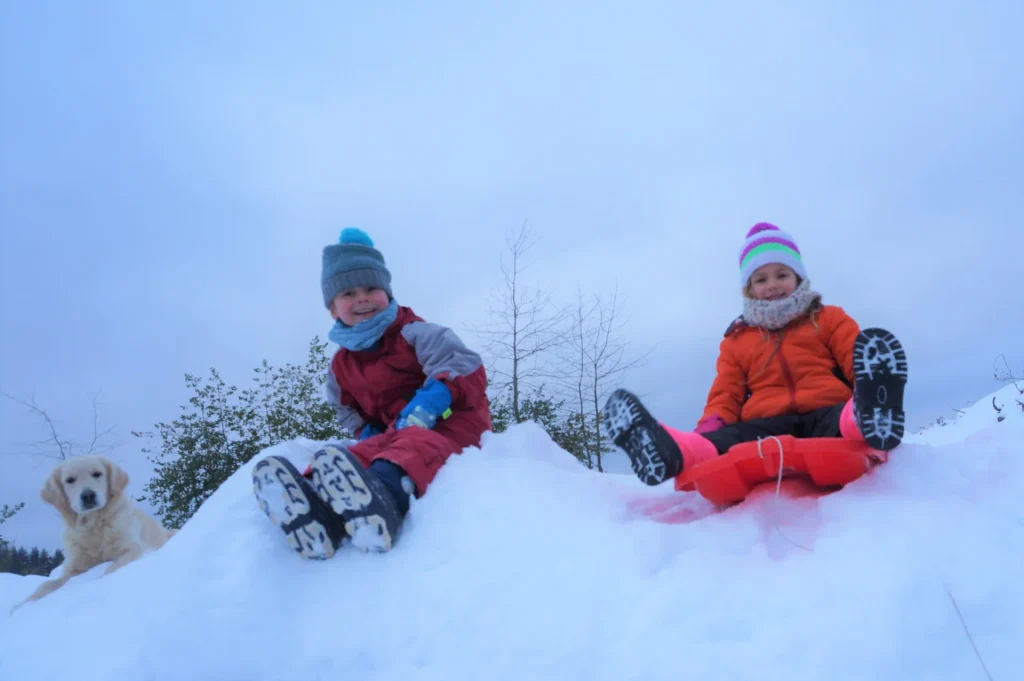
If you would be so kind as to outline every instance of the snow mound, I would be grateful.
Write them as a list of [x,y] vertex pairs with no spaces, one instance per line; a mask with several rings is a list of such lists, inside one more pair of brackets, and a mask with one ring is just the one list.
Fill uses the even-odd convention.
[[[975,434],[997,424],[1019,421],[1024,418],[1024,392],[1024,383],[1019,381],[1015,384],[1011,383],[965,409],[959,411],[954,419],[941,425],[933,423],[921,432],[927,442],[934,444],[949,444],[965,442]],[[914,436],[908,436],[906,441],[914,441]]]
[[[649,489],[628,475],[600,474],[582,467],[534,424],[520,424],[449,461],[426,496],[414,502],[404,533],[390,554],[362,554],[347,548],[327,562],[304,562],[288,549],[282,534],[258,511],[251,492],[251,462],[232,475],[167,546],[110,576],[82,575],[54,594],[5,616],[42,578],[0,576],[0,678],[27,681],[80,677],[95,681],[147,680],[486,679],[621,681],[629,679],[888,680],[985,678],[964,626],[995,679],[1016,678],[1024,632],[1024,587],[1018,565],[1024,549],[1024,417],[996,423],[961,422],[962,440],[948,445],[946,428],[912,436],[881,466],[834,495],[800,495],[802,482],[785,482],[787,493],[776,498],[774,484],[761,487],[745,503],[719,512],[697,495],[674,493],[670,483]],[[269,448],[303,467],[319,443],[302,440]]]

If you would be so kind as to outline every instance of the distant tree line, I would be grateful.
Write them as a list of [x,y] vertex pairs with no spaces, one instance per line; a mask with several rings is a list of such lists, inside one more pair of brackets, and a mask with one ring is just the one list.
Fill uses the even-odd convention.
[[59,548],[52,556],[46,549],[15,547],[9,543],[0,547],[0,573],[12,573],[20,575],[36,575],[47,576],[64,561],[63,553]]

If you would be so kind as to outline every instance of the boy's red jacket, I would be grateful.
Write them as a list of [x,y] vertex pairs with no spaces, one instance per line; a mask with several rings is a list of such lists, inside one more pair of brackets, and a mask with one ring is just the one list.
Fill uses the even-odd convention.
[[424,321],[408,307],[399,306],[396,320],[386,329],[375,349],[359,351],[338,350],[332,359],[327,380],[328,398],[337,411],[340,424],[358,438],[360,430],[368,421],[390,429],[402,410],[428,378],[440,379],[452,392],[451,415],[445,420],[439,419],[433,430],[462,447],[479,446],[482,433],[491,428],[489,401],[486,394],[487,377],[480,355],[468,349],[450,328]]
[[731,325],[720,345],[716,377],[710,390],[701,420],[718,415],[728,424],[753,419],[804,413],[851,399],[853,378],[852,364],[853,346],[860,329],[857,323],[838,306],[823,305],[775,332],[748,325],[739,318]]

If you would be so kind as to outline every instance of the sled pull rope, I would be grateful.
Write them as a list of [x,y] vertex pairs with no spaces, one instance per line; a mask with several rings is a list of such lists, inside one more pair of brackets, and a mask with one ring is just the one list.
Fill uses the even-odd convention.
[[762,444],[763,440],[771,439],[775,440],[779,453],[780,458],[778,467],[777,484],[773,504],[772,523],[779,535],[792,544],[809,552],[813,552],[811,549],[794,541],[785,535],[781,530],[777,522],[778,510],[778,502],[780,494],[784,465],[784,449],[780,439],[777,436],[771,435],[764,438],[758,438],[757,443],[758,456],[764,461],[764,453],[762,449]]

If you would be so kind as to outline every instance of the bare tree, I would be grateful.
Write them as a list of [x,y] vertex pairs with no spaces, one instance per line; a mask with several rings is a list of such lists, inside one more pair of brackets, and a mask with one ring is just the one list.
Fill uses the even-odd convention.
[[65,460],[72,456],[90,454],[102,455],[120,446],[120,442],[105,443],[104,440],[114,432],[114,425],[100,432],[97,402],[98,393],[93,398],[93,426],[92,439],[86,446],[61,437],[54,420],[45,409],[37,405],[34,399],[24,400],[16,398],[6,393],[2,393],[4,397],[27,408],[42,420],[48,432],[48,437],[33,443],[29,443],[24,446],[35,448],[31,453],[59,460]]
[[620,318],[620,299],[617,287],[609,298],[593,294],[588,300],[578,291],[570,344],[575,358],[570,362],[575,368],[571,385],[575,400],[578,404],[577,425],[583,432],[582,438],[588,466],[603,472],[602,454],[610,448],[606,443],[601,412],[605,399],[616,386],[614,382],[625,372],[642,364],[648,353],[633,357],[627,354],[627,345],[620,337],[627,320]]
[[500,391],[511,390],[512,421],[519,423],[524,419],[521,408],[524,393],[546,379],[563,379],[565,375],[551,352],[566,342],[566,321],[568,317],[568,307],[557,307],[552,304],[550,296],[540,288],[532,292],[523,281],[526,268],[525,255],[535,243],[525,221],[518,232],[505,236],[510,262],[501,259],[501,269],[504,276],[504,287],[493,292],[486,325],[473,331],[484,340],[484,346],[491,360],[488,369],[491,385]]

